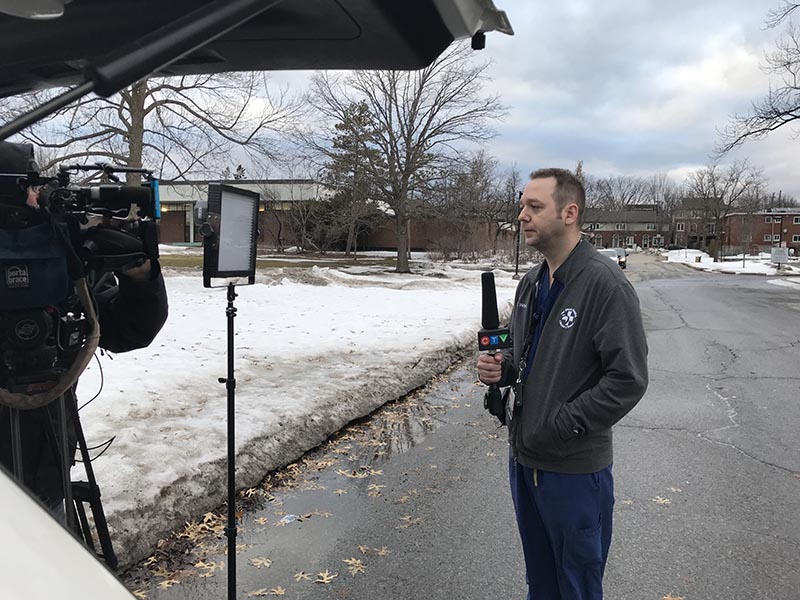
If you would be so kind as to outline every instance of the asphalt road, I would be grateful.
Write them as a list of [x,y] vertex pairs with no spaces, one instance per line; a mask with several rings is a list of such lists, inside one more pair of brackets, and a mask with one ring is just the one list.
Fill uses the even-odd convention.
[[[634,253],[627,271],[639,294],[649,339],[650,386],[644,400],[615,430],[616,515],[614,540],[606,576],[606,598],[617,600],[707,600],[800,599],[800,446],[796,430],[800,420],[800,289],[770,285],[765,277],[710,275]],[[297,599],[524,599],[524,568],[508,489],[506,429],[499,429],[482,409],[482,387],[475,384],[472,357],[421,391],[374,414],[280,473],[271,474],[262,486],[244,494],[237,570],[238,598],[282,596]],[[163,544],[148,562],[123,577],[130,589],[151,600],[227,598],[226,557],[221,514],[210,514]]]

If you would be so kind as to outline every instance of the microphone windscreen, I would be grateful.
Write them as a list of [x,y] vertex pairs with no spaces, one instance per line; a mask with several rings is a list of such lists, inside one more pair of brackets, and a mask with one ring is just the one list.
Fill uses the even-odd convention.
[[493,272],[483,272],[481,276],[482,288],[482,329],[495,329],[499,328],[499,319],[497,307],[496,292],[494,277]]

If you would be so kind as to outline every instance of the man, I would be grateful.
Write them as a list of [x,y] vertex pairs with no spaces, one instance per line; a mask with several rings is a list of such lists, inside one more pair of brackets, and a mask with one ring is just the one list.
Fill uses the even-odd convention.
[[613,503],[612,452],[612,426],[634,407],[647,389],[647,348],[637,296],[621,269],[580,238],[586,197],[582,183],[571,172],[561,169],[544,169],[534,172],[522,195],[519,218],[526,244],[540,251],[546,259],[519,282],[510,323],[514,349],[478,359],[478,377],[486,384],[514,385],[505,409],[510,441],[510,483],[526,565],[529,600],[594,600],[602,598],[602,579],[611,540]]
[[[100,335],[99,347],[114,352],[123,352],[148,346],[166,321],[168,310],[166,290],[158,261],[147,260],[142,264],[105,278],[95,289]],[[59,402],[55,401],[40,408],[20,411],[20,434],[23,482],[59,519],[64,520],[62,469],[59,454],[57,408]],[[37,170],[32,145],[0,142],[0,173],[23,174]],[[9,408],[0,403],[0,464],[12,473],[11,421]],[[38,193],[33,189],[27,189],[26,210],[39,211]],[[77,443],[76,433],[70,421],[68,436],[71,453],[68,458],[72,463]],[[74,393],[69,393],[70,400],[74,402]]]

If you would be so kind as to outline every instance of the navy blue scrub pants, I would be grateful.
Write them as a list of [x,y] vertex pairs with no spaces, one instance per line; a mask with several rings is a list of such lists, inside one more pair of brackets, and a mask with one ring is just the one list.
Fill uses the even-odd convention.
[[596,473],[582,474],[566,474],[532,469],[520,465],[512,457],[509,462],[510,484],[526,565],[526,578],[529,588],[527,600],[603,600],[602,580],[611,540],[614,497],[611,465]]

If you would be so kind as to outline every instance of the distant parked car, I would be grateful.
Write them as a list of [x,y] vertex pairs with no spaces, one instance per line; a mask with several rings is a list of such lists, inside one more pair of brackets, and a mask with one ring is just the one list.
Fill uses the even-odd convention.
[[617,253],[616,249],[606,248],[608,249],[600,249],[596,250],[602,255],[605,256],[619,265],[619,257]]
[[626,249],[620,248],[613,248],[617,255],[617,260],[620,267],[624,269],[627,267],[627,259],[628,253]]

